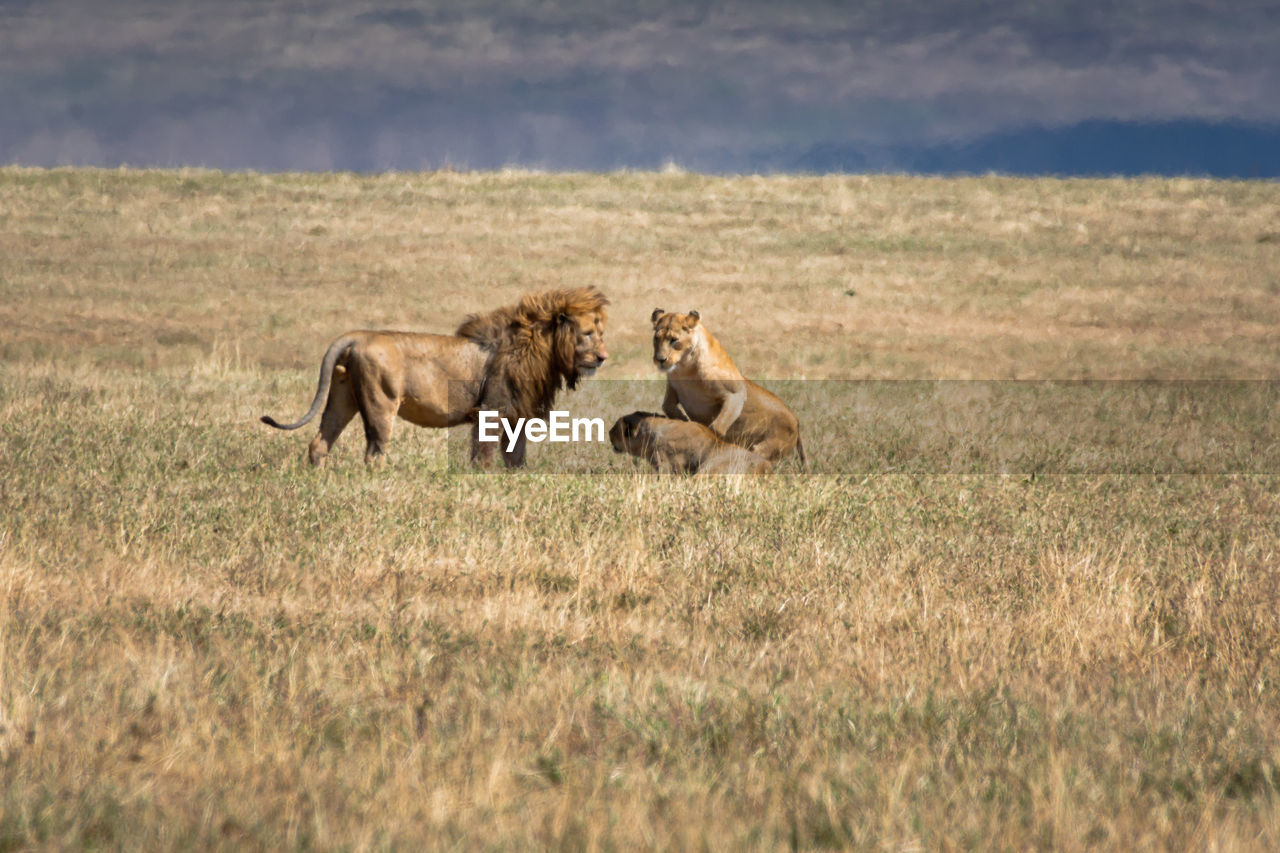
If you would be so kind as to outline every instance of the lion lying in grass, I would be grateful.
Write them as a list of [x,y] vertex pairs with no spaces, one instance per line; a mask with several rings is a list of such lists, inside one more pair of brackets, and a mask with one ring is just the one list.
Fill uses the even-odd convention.
[[[365,462],[373,462],[384,453],[396,416],[423,427],[449,427],[472,421],[471,461],[484,464],[491,458],[494,444],[477,440],[476,410],[496,410],[502,418],[546,418],[561,387],[571,388],[602,365],[608,356],[604,341],[607,299],[595,286],[525,295],[518,304],[467,318],[452,335],[383,331],[352,331],[332,342],[322,359],[318,387],[310,409],[299,421],[284,425],[265,415],[260,420],[277,429],[295,430],[312,421],[325,401],[319,432],[308,448],[310,464],[321,466],[333,444],[356,414],[361,414],[366,440]],[[509,468],[523,465],[527,446],[522,432],[513,450],[502,449],[503,461]]]
[[650,462],[656,470],[663,473],[714,474],[769,473],[771,464],[758,454],[724,441],[703,425],[691,421],[671,419],[652,413],[637,411],[618,419],[610,430],[609,437],[615,452],[627,453]]
[[701,322],[697,310],[687,314],[669,313],[657,308],[652,313],[654,362],[668,378],[662,409],[668,417],[703,424],[732,444],[748,449],[774,463],[796,450],[802,466],[806,464],[797,418],[778,397],[743,376],[719,342]]

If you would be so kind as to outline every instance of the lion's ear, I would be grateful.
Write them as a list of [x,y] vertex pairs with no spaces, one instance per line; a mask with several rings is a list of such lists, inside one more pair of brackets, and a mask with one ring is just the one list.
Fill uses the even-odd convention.
[[570,320],[568,313],[564,312],[560,312],[555,319],[558,324],[564,324],[569,322]]
[[691,310],[689,313],[689,317],[696,321],[699,320],[700,316],[699,312],[696,310]]
[[657,321],[665,312],[662,308],[655,308],[651,316],[651,322],[656,324]]

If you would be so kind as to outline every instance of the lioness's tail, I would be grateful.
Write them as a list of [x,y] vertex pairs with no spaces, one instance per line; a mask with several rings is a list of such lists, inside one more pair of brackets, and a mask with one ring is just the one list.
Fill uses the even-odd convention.
[[798,433],[796,447],[800,464],[802,470],[807,472],[809,468],[805,454],[802,441]]
[[330,388],[334,369],[339,359],[357,339],[351,335],[344,335],[332,343],[326,352],[321,364],[319,381],[316,394],[309,410],[300,420],[290,424],[281,424],[268,415],[261,416],[260,421],[272,427],[283,430],[295,430],[307,424],[319,413]]

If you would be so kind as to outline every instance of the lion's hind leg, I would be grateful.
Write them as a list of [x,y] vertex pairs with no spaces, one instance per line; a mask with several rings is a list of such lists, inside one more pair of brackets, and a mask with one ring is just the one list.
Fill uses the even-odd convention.
[[364,381],[356,384],[354,396],[363,422],[366,441],[365,463],[370,464],[378,461],[384,454],[400,404],[399,398],[391,394],[376,381]]
[[345,372],[335,372],[333,381],[321,420],[319,433],[309,446],[308,457],[311,464],[318,467],[322,465],[334,443],[358,411],[358,407],[351,381],[346,377]]

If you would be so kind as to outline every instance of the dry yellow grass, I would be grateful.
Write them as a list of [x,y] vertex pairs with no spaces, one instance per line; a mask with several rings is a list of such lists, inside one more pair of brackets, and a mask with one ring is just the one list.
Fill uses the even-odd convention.
[[[325,343],[344,328],[385,326],[448,332],[461,316],[543,287],[598,283],[612,298],[608,378],[649,378],[648,312],[697,308],[748,374],[770,378],[1275,378],[1280,372],[1280,190],[1274,183],[878,178],[711,178],[682,174],[230,175],[226,173],[0,169],[0,849],[82,846],[137,848],[1020,848],[1274,849],[1280,842],[1278,483],[1272,447],[1255,446],[1267,464],[1223,466],[1215,475],[942,474],[950,448],[923,446],[914,469],[877,468],[861,420],[817,415],[805,440],[830,460],[851,446],[874,470],[706,482],[643,475],[601,448],[579,448],[566,475],[559,447],[532,447],[532,471],[479,477],[444,465],[441,434],[399,426],[386,467],[365,470],[355,426],[322,473],[304,467],[304,437],[266,430],[256,415],[302,411]],[[616,405],[602,380],[563,401]]]

